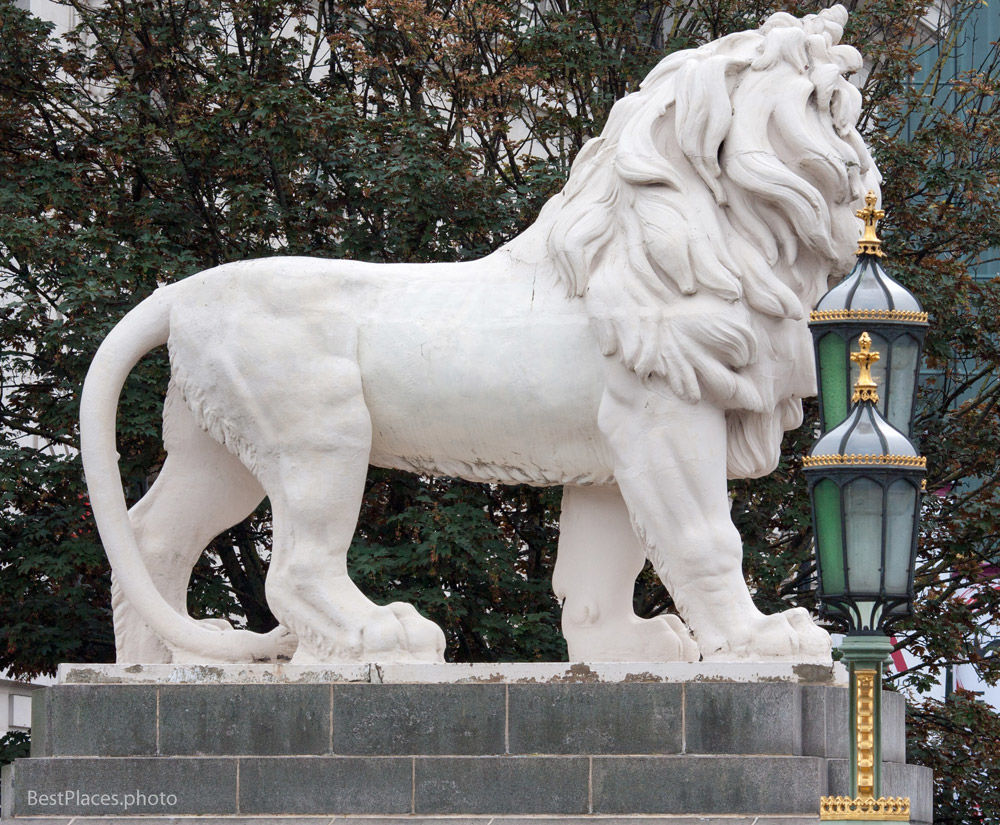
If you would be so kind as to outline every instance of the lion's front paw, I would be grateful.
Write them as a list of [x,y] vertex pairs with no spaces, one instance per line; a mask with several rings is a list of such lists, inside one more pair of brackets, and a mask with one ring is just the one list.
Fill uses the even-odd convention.
[[730,632],[710,646],[703,645],[702,654],[706,661],[779,661],[828,665],[832,662],[830,635],[815,624],[807,611],[802,608],[794,608],[778,614],[768,615],[758,613],[736,627],[728,628]]

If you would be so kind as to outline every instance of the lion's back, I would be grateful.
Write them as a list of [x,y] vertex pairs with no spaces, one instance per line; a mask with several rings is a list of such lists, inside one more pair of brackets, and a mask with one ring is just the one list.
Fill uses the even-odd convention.
[[177,287],[169,343],[175,379],[200,417],[226,421],[231,429],[252,430],[252,439],[268,441],[264,419],[281,432],[300,429],[357,384],[372,423],[372,464],[449,475],[479,480],[539,483],[610,479],[610,461],[595,425],[603,386],[604,361],[581,302],[569,299],[555,281],[525,276],[514,262],[495,259],[459,265],[380,265],[306,258],[275,258],[224,266],[192,277]]

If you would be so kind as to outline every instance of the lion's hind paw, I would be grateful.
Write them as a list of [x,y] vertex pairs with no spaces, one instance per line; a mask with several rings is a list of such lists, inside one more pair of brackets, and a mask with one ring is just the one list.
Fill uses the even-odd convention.
[[421,615],[411,604],[395,602],[385,606],[372,605],[362,616],[351,616],[351,623],[329,628],[322,634],[314,632],[304,639],[300,634],[300,642],[291,664],[401,663],[444,662],[445,637],[442,630],[435,623]]

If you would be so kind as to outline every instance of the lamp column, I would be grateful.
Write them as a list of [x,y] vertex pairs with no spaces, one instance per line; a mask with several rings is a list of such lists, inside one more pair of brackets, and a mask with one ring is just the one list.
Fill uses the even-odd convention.
[[[878,800],[882,799],[881,776],[881,702],[883,666],[894,646],[885,634],[867,635],[847,635],[840,647],[850,678],[849,717],[850,743],[851,799],[838,802],[836,797],[827,799],[828,813],[839,813],[839,807],[849,807],[854,800]],[[893,807],[898,809],[899,820],[909,821],[909,800],[894,800]]]
[[[870,191],[859,214],[866,226],[857,251],[858,262],[850,276],[822,297],[810,319],[816,350],[823,435],[802,462],[811,495],[821,615],[846,625],[847,634],[840,649],[850,674],[849,722],[850,762],[850,796],[822,797],[819,817],[826,822],[909,821],[910,799],[881,796],[881,720],[883,667],[893,646],[886,632],[892,622],[911,614],[921,492],[927,463],[910,441],[917,374],[927,319],[913,295],[886,274],[878,259],[884,257],[875,229],[884,213],[876,208],[876,196]],[[857,379],[850,394],[850,378],[856,367]],[[873,336],[886,355],[872,349]],[[881,400],[876,375],[885,386]],[[882,360],[883,364],[873,376],[873,366]]]

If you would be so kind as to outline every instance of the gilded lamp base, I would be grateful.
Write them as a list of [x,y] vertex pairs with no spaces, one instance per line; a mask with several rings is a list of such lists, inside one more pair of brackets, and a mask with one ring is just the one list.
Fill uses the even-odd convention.
[[876,799],[871,797],[823,796],[820,802],[820,819],[824,821],[885,821],[908,822],[910,817],[910,799],[902,797],[880,797]]

